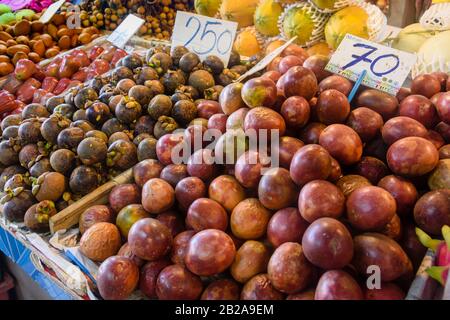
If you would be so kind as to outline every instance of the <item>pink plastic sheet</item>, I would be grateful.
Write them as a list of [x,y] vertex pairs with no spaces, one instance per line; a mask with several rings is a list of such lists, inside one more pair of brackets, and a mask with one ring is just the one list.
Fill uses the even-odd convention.
[[11,7],[13,11],[15,11],[26,8],[31,9],[37,12],[39,12],[51,5],[53,2],[50,0],[39,0],[41,1],[35,0],[0,0],[0,4],[5,4]]

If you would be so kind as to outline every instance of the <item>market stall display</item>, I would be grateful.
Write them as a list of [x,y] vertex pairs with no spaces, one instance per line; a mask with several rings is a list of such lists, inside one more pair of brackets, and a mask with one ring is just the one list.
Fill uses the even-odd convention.
[[[430,26],[430,16],[436,17],[436,3],[419,23],[405,27],[396,37],[388,38],[386,17],[376,5],[356,0],[310,1],[195,1],[196,12],[239,23],[228,64],[214,54],[205,57],[190,46],[171,46],[166,42],[146,42],[144,51],[136,38],[121,50],[105,40],[104,30],[113,30],[131,13],[146,19],[137,35],[159,39],[169,39],[177,10],[190,9],[188,1],[99,1],[81,2],[80,29],[70,29],[65,21],[75,13],[67,2],[48,24],[40,24],[35,14],[0,25],[0,48],[4,46],[4,76],[0,81],[1,140],[0,149],[1,237],[18,238],[26,250],[38,250],[32,264],[48,266],[54,279],[76,298],[90,299],[275,300],[389,300],[430,298],[445,299],[448,280],[448,230],[450,222],[450,69],[445,44],[449,34],[444,17],[440,28]],[[419,55],[411,76],[396,96],[357,84],[325,69],[332,55],[347,33],[375,42],[381,42]],[[259,61],[279,48],[281,52],[258,71],[249,72]],[[377,289],[366,285],[375,271],[382,286]],[[424,282],[428,283],[437,278],[432,296],[425,293]],[[379,1],[375,4],[386,9],[387,2]],[[444,241],[431,239],[443,235]]]

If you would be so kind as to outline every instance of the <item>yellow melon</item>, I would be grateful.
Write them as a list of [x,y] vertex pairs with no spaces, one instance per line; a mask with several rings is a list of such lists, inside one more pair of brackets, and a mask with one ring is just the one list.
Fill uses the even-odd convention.
[[256,9],[254,16],[254,24],[257,31],[266,36],[275,36],[279,34],[278,23],[278,19],[281,14],[283,10],[282,6],[278,3],[273,0],[262,0]]
[[282,25],[283,32],[286,38],[290,39],[297,35],[295,43],[299,45],[304,45],[311,40],[315,26],[314,18],[311,15],[307,8],[308,7],[293,7],[285,13],[283,18]]
[[238,23],[238,28],[241,28],[253,25],[253,16],[257,6],[260,0],[223,0],[219,10],[221,18],[227,20],[234,21]]
[[364,9],[357,6],[351,6],[340,10],[332,15],[326,24],[325,29],[325,36],[327,44],[333,49],[336,49],[347,33],[363,38],[369,39],[368,18],[368,14]]
[[256,55],[261,52],[261,46],[255,33],[255,32],[250,29],[242,30],[236,37],[234,44],[234,50],[242,56],[250,57]]
[[219,0],[195,0],[194,4],[196,12],[202,15],[213,17],[215,16],[219,9],[221,1]]

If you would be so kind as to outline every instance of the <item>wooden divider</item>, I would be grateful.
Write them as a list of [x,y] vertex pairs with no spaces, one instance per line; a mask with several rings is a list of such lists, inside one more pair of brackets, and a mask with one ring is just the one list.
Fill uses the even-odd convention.
[[129,169],[115,178],[104,184],[92,192],[88,194],[70,206],[60,212],[54,216],[50,218],[50,230],[52,234],[58,230],[67,229],[77,224],[80,216],[85,210],[94,205],[103,204],[107,204],[109,194],[114,187],[118,185],[131,182],[133,179],[132,169]]

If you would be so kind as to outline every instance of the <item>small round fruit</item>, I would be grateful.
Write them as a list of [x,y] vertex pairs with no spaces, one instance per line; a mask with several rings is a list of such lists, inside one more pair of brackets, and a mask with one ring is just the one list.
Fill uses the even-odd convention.
[[305,185],[301,190],[298,199],[298,207],[301,215],[307,222],[311,223],[320,218],[327,217],[338,218],[343,214],[345,207],[345,197],[341,190],[333,184],[325,180],[313,180]]
[[267,78],[259,77],[248,80],[244,85],[241,92],[243,101],[251,108],[260,107],[271,107],[275,104],[277,93],[277,89],[275,83],[271,80]]
[[286,122],[287,126],[292,129],[298,129],[304,127],[307,123],[310,117],[310,106],[308,102],[305,98],[298,96],[293,96],[286,99],[281,106],[280,112]]
[[208,190],[208,194],[209,198],[216,201],[220,204],[230,213],[238,203],[245,199],[245,192],[243,188],[239,183],[233,176],[227,175],[222,175],[213,180],[210,184]]
[[332,157],[336,159],[340,163],[344,165],[350,165],[358,162],[361,158],[363,149],[362,142],[358,134],[354,130],[347,126],[340,124],[333,124],[324,129],[324,130],[321,134],[319,140],[320,145],[326,149]]
[[196,177],[188,177],[183,179],[176,185],[175,190],[175,196],[178,203],[182,210],[187,211],[190,206],[195,200],[206,196],[206,187],[204,182],[200,179]]
[[121,245],[121,238],[119,230],[114,224],[106,222],[98,222],[89,228],[82,236],[80,240],[80,252],[88,258],[97,262],[101,262],[117,253]]
[[364,107],[360,107],[351,111],[346,123],[350,127],[357,132],[363,142],[368,142],[375,138],[378,134],[383,126],[383,119],[380,114],[368,108]]
[[196,232],[193,230],[186,230],[176,235],[173,241],[173,243],[170,257],[172,262],[175,264],[182,265],[180,266],[185,266],[185,258],[187,250],[190,240]]
[[270,218],[270,212],[261,203],[258,199],[252,198],[241,201],[233,210],[230,219],[231,230],[235,236],[241,239],[258,239],[266,233],[267,225]]
[[193,229],[197,232],[207,229],[215,229],[225,231],[228,225],[228,217],[227,213],[223,207],[217,202],[211,199],[205,198],[201,198],[194,201],[190,206],[187,213],[186,219],[186,223]]
[[258,188],[258,197],[261,203],[267,208],[273,210],[278,210],[293,205],[297,197],[297,187],[291,179],[290,175],[288,170],[283,168],[271,168],[261,178]]
[[189,243],[185,259],[186,267],[195,274],[202,276],[209,276],[217,274],[227,269],[232,263],[235,257],[236,251],[233,240],[225,233],[223,231],[211,229],[207,229],[199,232],[192,237]]
[[137,185],[129,183],[131,184],[125,184],[119,185],[113,188],[110,193],[108,198],[109,204],[113,211],[117,213],[122,210],[125,206],[132,204],[137,204],[141,202],[141,196],[140,191]]
[[80,216],[79,223],[79,230],[82,235],[93,225],[99,222],[107,222],[114,223],[114,214],[108,206],[102,205],[95,205],[85,210]]
[[154,214],[163,212],[169,210],[173,205],[175,201],[175,194],[174,190],[170,184],[163,180],[158,178],[154,178],[147,181],[144,185],[142,189],[142,204],[145,210],[149,212]]
[[422,74],[424,75],[420,75],[413,79],[411,86],[411,93],[413,94],[417,94],[430,98],[437,93],[441,91],[441,85],[439,81],[434,75],[428,74]]
[[300,186],[304,185],[310,181],[318,179],[327,179],[331,172],[331,160],[330,153],[320,145],[312,144],[310,145],[306,145],[299,149],[293,156],[290,167],[290,174],[293,181]]
[[147,181],[153,178],[158,178],[163,169],[163,165],[157,160],[151,159],[147,159],[140,162],[133,167],[133,174],[134,180],[137,185],[142,188]]
[[244,286],[240,295],[241,300],[283,300],[283,294],[274,288],[267,274],[259,274],[250,279]]
[[379,187],[372,186],[368,186],[357,189],[351,193],[346,202],[347,210],[347,215],[351,225],[360,230],[366,231],[367,230],[375,230],[381,228],[391,221],[396,212],[396,204],[395,200],[389,192]]
[[133,253],[137,256],[145,260],[154,261],[159,259],[166,255],[170,250],[173,240],[169,229],[156,219],[148,218],[144,218],[134,223],[128,233],[128,242]]
[[156,294],[159,300],[195,300],[199,298],[203,290],[203,286],[200,278],[192,273],[184,267],[179,265],[172,265],[163,269],[159,274],[156,284]]
[[252,240],[250,240],[243,243],[236,253],[235,259],[230,269],[231,274],[233,278],[237,281],[241,283],[245,283],[254,276],[258,274],[266,271],[268,262],[270,258],[271,253],[268,247],[261,242]]
[[248,112],[245,117],[244,124],[244,129],[247,135],[255,131],[257,135],[260,130],[267,130],[267,139],[270,140],[272,134],[278,134],[278,138],[284,135],[286,129],[286,125],[284,120],[282,116],[277,112],[273,110],[266,107],[255,107]]
[[407,117],[400,116],[392,118],[385,123],[381,131],[384,142],[388,145],[390,145],[399,140],[403,138],[412,136],[421,137],[425,138],[428,133],[427,129],[419,122],[411,118]]
[[426,139],[418,137],[407,137],[397,141],[389,147],[387,154],[387,162],[390,168],[395,174],[413,177],[420,176],[428,173],[433,170],[438,163],[439,159],[439,155],[438,151],[434,145]]
[[370,266],[378,266],[380,279],[382,281],[393,281],[403,276],[409,277],[409,273],[412,277],[412,265],[410,260],[400,245],[392,239],[384,235],[377,233],[365,233],[354,237],[354,256],[352,264],[358,272],[360,274],[365,276],[371,274],[368,271]]
[[343,268],[350,263],[353,257],[353,240],[351,235],[347,228],[339,221],[331,218],[320,218],[312,223],[306,230],[302,239],[302,245],[305,256],[312,264],[326,270]]
[[129,297],[133,292],[137,286],[139,278],[139,269],[132,260],[126,257],[118,256],[113,256],[105,260],[99,267],[97,277],[97,286],[103,299],[108,300],[123,300]]
[[394,198],[396,202],[397,210],[396,212],[400,215],[405,216],[411,213],[418,198],[418,192],[416,188],[413,183],[401,177],[393,175],[383,177],[378,183],[378,186],[388,191]]
[[310,282],[313,275],[314,270],[313,266],[309,263],[304,254],[302,246],[299,243],[287,242],[278,247],[271,256],[267,268],[268,276],[273,286],[280,291],[289,294],[298,292],[306,288]]
[[331,270],[324,273],[320,278],[315,291],[315,300],[363,300],[364,298],[362,291],[359,285],[353,277],[346,272],[341,270]]
[[275,154],[278,150],[279,161],[280,167],[282,167],[289,170],[293,157],[298,150],[304,146],[304,143],[300,140],[293,137],[288,136],[284,136],[280,138],[278,149],[277,151],[275,147]]
[[[295,96],[300,96],[304,97],[308,101],[315,95],[318,90],[318,85],[317,80],[313,72],[310,70],[301,66],[294,66],[287,71],[283,76],[284,80],[283,80],[281,85],[286,97]],[[281,77],[279,81],[280,83]]]
[[165,268],[171,264],[168,260],[160,260],[148,262],[141,268],[139,278],[139,288],[141,292],[145,294],[149,299],[157,299],[156,290],[156,285],[158,277],[161,271]]
[[241,183],[243,187],[248,188],[254,188],[258,186],[262,174],[262,170],[266,165],[258,152],[253,150],[249,150],[242,154],[237,160],[235,166],[235,176],[237,180]]
[[336,184],[341,191],[342,191],[345,197],[347,197],[354,191],[359,188],[367,186],[371,186],[371,185],[370,181],[366,178],[362,176],[358,175],[347,175],[342,177],[338,180]]
[[239,300],[240,289],[237,283],[232,280],[228,279],[219,279],[209,284],[202,294],[201,300]]
[[428,233],[435,235],[440,235],[441,233],[442,226],[446,225],[450,225],[450,191],[446,189],[431,191],[423,195],[416,203],[414,209],[414,220],[421,229]]
[[127,239],[129,231],[132,225],[139,220],[150,217],[150,214],[144,210],[141,204],[131,204],[124,207],[120,210],[118,214],[115,222],[121,233],[124,238]]
[[267,227],[267,237],[269,241],[274,247],[278,247],[282,244],[288,242],[296,242],[300,243],[303,235],[305,231],[308,226],[308,222],[302,218],[297,208],[285,208],[278,211],[271,217]]
[[321,122],[328,125],[335,123],[343,123],[347,118],[350,112],[350,104],[346,96],[342,93],[337,90],[333,89],[323,91],[318,98],[317,105],[315,108],[318,117]]

